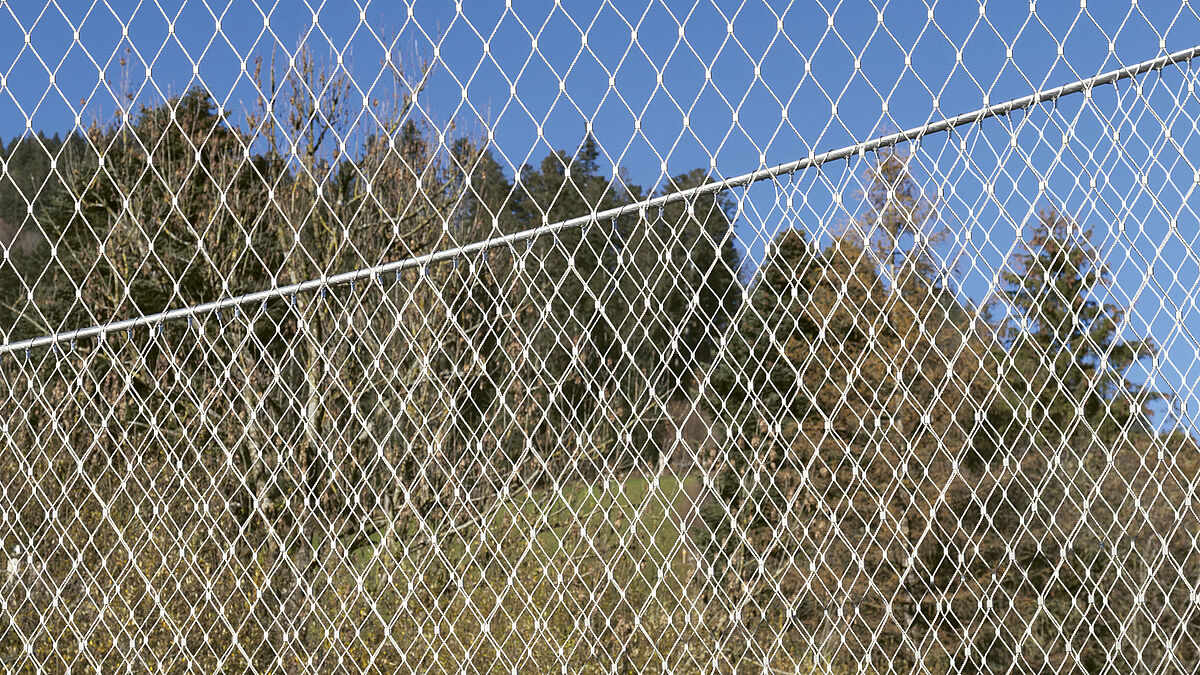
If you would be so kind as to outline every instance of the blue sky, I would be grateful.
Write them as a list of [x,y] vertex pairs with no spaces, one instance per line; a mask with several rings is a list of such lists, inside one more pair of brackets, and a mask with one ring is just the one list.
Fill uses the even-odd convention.
[[[493,137],[492,149],[511,172],[554,148],[574,149],[589,124],[604,152],[603,165],[624,167],[634,181],[648,188],[698,166],[724,178],[949,116],[1192,46],[1200,39],[1200,20],[1182,0],[1088,2],[891,2],[881,9],[867,0],[822,3],[766,0],[646,3],[525,1],[403,2],[129,2],[0,2],[0,137],[7,139],[31,129],[62,133],[112,115],[128,98],[147,103],[202,85],[238,120],[256,96],[249,77],[258,55],[282,64],[302,43],[333,66],[345,68],[368,99],[392,91],[381,74],[385,53],[414,64],[427,59],[437,66],[413,113],[450,133]],[[1112,298],[1133,308],[1130,335],[1151,335],[1164,347],[1153,382],[1184,395],[1186,424],[1195,427],[1200,401],[1192,391],[1200,363],[1200,318],[1193,285],[1200,278],[1193,191],[1200,162],[1196,126],[1195,72],[1185,67],[1140,77],[1141,93],[1128,83],[1031,111],[925,139],[912,148],[915,174],[931,194],[941,193],[938,223],[953,234],[944,255],[956,259],[962,294],[979,301],[1034,209],[1053,204],[1092,226],[1116,278]],[[738,236],[752,264],[762,256],[764,243],[781,227],[802,227],[818,237],[853,218],[865,160],[858,158],[738,191]]]

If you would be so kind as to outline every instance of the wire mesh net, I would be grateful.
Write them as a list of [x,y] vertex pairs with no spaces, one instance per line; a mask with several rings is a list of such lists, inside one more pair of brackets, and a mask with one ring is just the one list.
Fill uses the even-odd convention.
[[272,7],[19,7],[0,1],[18,40],[0,50],[12,141],[0,150],[0,331],[0,658],[10,672],[762,672],[766,673],[1193,672],[1200,666],[1200,457],[1195,440],[1196,301],[1197,51],[1191,5],[1057,8],[846,7],[658,3],[480,9]]

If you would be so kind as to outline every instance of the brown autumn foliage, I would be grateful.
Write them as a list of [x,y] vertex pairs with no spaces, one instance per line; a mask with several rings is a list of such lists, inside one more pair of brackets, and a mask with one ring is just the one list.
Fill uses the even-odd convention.
[[[1149,432],[1142,422],[1145,394],[1091,360],[1099,348],[1132,364],[1142,352],[1110,335],[1117,311],[1083,297],[1104,277],[1084,245],[1067,246],[1054,232],[1081,229],[1056,212],[1046,212],[1007,283],[1008,303],[1047,329],[1030,333],[984,318],[940,285],[934,261],[936,211],[896,153],[883,155],[867,176],[865,215],[822,250],[794,231],[777,239],[723,352],[694,335],[713,331],[702,321],[733,309],[690,267],[700,306],[682,329],[654,321],[651,303],[687,314],[690,294],[646,271],[680,222],[715,242],[705,265],[728,263],[717,243],[729,223],[675,207],[651,227],[612,224],[619,235],[649,229],[627,252],[643,266],[621,278],[598,229],[537,244],[543,267],[527,274],[513,252],[363,279],[352,285],[5,360],[3,366],[5,572],[0,651],[8,668],[47,671],[430,671],[539,669],[703,671],[771,667],[820,672],[1020,672],[1191,671],[1198,663],[1193,579],[1200,575],[1193,498],[1200,462],[1192,439]],[[262,82],[269,99],[242,131],[229,126],[207,98],[195,93],[87,134],[94,152],[75,157],[51,235],[64,252],[38,297],[45,331],[87,325],[436,250],[494,234],[504,193],[461,206],[485,154],[467,142],[449,148],[404,119],[409,99],[399,93],[353,159],[337,146],[351,125],[349,83],[304,60],[282,82]],[[684,480],[634,506],[621,501],[637,480],[653,486],[665,447],[681,451],[658,407],[704,428],[699,494],[706,515],[699,560],[674,511]],[[603,180],[567,179],[567,164],[554,156],[547,171],[526,173],[526,209],[550,219],[621,202]],[[591,306],[629,293],[623,324]],[[639,362],[620,353],[616,326],[638,334]],[[710,384],[689,361],[712,358],[719,366]],[[299,140],[295,153],[279,150],[280,139]],[[703,396],[703,415],[683,404]]]
[[[460,669],[466,664],[564,660],[579,667],[610,663],[677,670],[712,654],[697,611],[681,606],[642,621],[648,603],[661,604],[690,583],[673,543],[650,546],[646,527],[628,505],[592,503],[590,516],[553,499],[562,490],[588,505],[586,485],[618,481],[648,456],[650,397],[629,364],[607,354],[614,376],[597,383],[597,340],[552,333],[543,312],[575,309],[547,292],[544,250],[522,259],[510,250],[364,278],[352,284],[46,348],[3,362],[1,474],[7,475],[4,597],[20,599],[2,608],[0,656],[11,670],[267,672]],[[405,117],[409,99],[402,91],[371,112],[378,132],[359,138],[353,158],[339,147],[351,130],[346,77],[330,76],[307,56],[279,82],[263,75],[261,108],[240,128],[199,90],[93,128],[65,158],[63,194],[41,215],[59,252],[35,285],[37,334],[203,302],[485,239],[494,233],[511,189],[486,175],[497,170],[469,140],[448,145]],[[609,189],[592,176],[563,210]],[[722,222],[690,219],[687,227],[716,229]],[[556,557],[545,559],[550,539],[563,542]],[[535,192],[529,211],[552,202]],[[556,570],[560,591],[544,585]],[[653,547],[652,559],[632,552]]]
[[[786,625],[784,645],[834,668],[926,672],[1118,672],[1144,663],[1163,672],[1189,672],[1200,657],[1192,635],[1199,619],[1188,603],[1200,562],[1192,544],[1200,529],[1190,496],[1200,475],[1200,453],[1189,436],[1149,431],[1145,406],[1155,395],[1124,379],[1124,368],[1149,354],[1149,342],[1122,341],[1114,332],[1123,311],[1088,294],[1107,278],[1087,246],[1088,234],[1054,211],[1043,212],[1006,278],[1002,300],[1030,322],[988,320],[941,288],[918,237],[906,252],[902,234],[922,227],[886,219],[932,218],[935,211],[907,175],[900,155],[891,153],[872,168],[867,200],[899,201],[900,205],[877,204],[821,252],[798,232],[787,232],[773,243],[725,366],[718,371],[715,410],[735,422],[728,453],[713,464],[720,473],[707,519],[713,532],[707,551],[729,593],[751,617],[744,626],[764,646],[780,631],[753,631],[753,625]],[[1057,244],[1056,232],[1077,232],[1076,244]]]

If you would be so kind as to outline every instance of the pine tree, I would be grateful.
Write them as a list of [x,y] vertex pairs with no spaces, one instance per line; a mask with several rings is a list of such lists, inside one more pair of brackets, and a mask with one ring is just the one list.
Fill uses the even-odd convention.
[[[804,231],[792,229],[782,233],[773,242],[751,285],[748,305],[738,312],[739,321],[714,371],[710,405],[724,418],[738,420],[745,433],[755,433],[751,427],[761,426],[755,414],[767,413],[794,429],[808,412],[808,404],[797,388],[799,372],[787,357],[788,346],[801,335],[812,340],[818,328],[805,308],[822,273],[822,258]],[[751,410],[760,405],[762,410]]]
[[[732,594],[736,602],[772,602],[773,588],[795,596],[804,613],[812,610],[810,596],[801,592],[794,576],[774,574],[786,569],[798,546],[785,523],[799,524],[811,515],[810,504],[797,504],[795,498],[804,459],[792,456],[791,443],[813,411],[812,392],[804,389],[799,382],[809,364],[801,354],[817,339],[818,325],[808,307],[822,278],[826,261],[802,230],[787,230],[774,239],[749,289],[749,302],[738,310],[736,325],[718,356],[703,403],[712,417],[722,422],[725,438],[715,457],[706,458],[706,470],[716,475],[700,510],[703,527],[696,538],[713,582]],[[779,585],[763,585],[765,572]],[[753,566],[756,559],[764,560],[765,566]]]
[[53,265],[44,232],[54,229],[46,210],[47,205],[62,197],[64,190],[61,171],[51,169],[51,161],[56,161],[58,167],[66,166],[82,144],[80,136],[72,135],[64,140],[57,134],[49,137],[40,131],[36,136],[23,136],[12,139],[6,148],[0,145],[0,157],[5,165],[0,175],[0,245],[9,251],[0,264],[0,334],[15,339],[50,332],[54,321],[52,312],[46,311],[41,302],[31,303],[28,295],[32,291],[39,300],[47,297],[47,288],[53,282],[43,279]]
[[[974,546],[994,566],[993,586],[1005,599],[1004,612],[976,638],[976,653],[993,669],[1022,664],[1023,672],[1041,669],[1104,672],[1112,665],[1114,645],[1125,649],[1123,635],[1136,617],[1138,604],[1158,612],[1180,599],[1172,581],[1176,567],[1155,565],[1153,556],[1169,554],[1178,565],[1193,568],[1197,563],[1190,537],[1174,515],[1162,494],[1145,502],[1129,488],[1150,479],[1145,473],[1171,439],[1151,433],[1150,405],[1162,395],[1127,378],[1126,370],[1157,351],[1150,339],[1125,339],[1126,311],[1103,297],[1112,276],[1092,242],[1093,230],[1053,208],[1041,210],[1001,276],[1001,287],[991,305],[999,346],[1000,397],[985,417],[982,476],[1000,476],[989,490],[983,482],[976,490],[990,523]],[[1160,574],[1140,599],[1123,579],[1149,578]],[[1134,646],[1138,659],[1163,655],[1161,643]],[[1106,602],[1080,613],[1079,598],[1099,593]],[[1015,630],[1032,630],[1031,640],[1016,644],[1001,637]],[[1081,635],[1070,645],[1063,635]]]
[[[617,330],[625,337],[626,347],[633,350],[638,372],[664,399],[681,401],[696,390],[699,375],[714,361],[719,341],[727,333],[740,302],[739,255],[734,245],[732,206],[728,197],[720,193],[706,193],[646,211],[645,215],[623,221],[633,228],[619,234],[613,248],[621,253],[617,257],[619,292],[614,299],[622,310]],[[678,175],[654,194],[662,196],[701,186],[710,180],[702,170]]]
[[[539,372],[531,377],[553,384],[554,400],[545,401],[553,419],[565,428],[582,423],[612,440],[595,439],[592,446],[610,446],[625,457],[656,461],[660,449],[653,439],[657,431],[674,423],[666,409],[668,401],[683,401],[698,389],[701,374],[711,363],[738,301],[738,254],[734,246],[730,203],[721,195],[707,194],[654,209],[642,209],[612,220],[568,228],[538,238],[514,252],[528,301],[521,304],[522,339],[536,354]],[[574,154],[551,152],[536,169],[524,167],[514,185],[510,211],[501,206],[487,208],[491,212],[511,214],[514,229],[528,229],[633,203],[650,196],[620,172],[611,178],[600,174],[598,144],[588,135]],[[703,172],[682,173],[658,191],[659,195],[699,186],[707,180]],[[610,414],[610,422],[595,424],[601,414]]]
[[[714,383],[714,411],[732,425],[713,501],[706,508],[708,558],[728,588],[755,604],[776,603],[774,611],[791,616],[797,639],[843,634],[871,647],[872,661],[939,672],[966,643],[959,624],[943,618],[942,602],[965,612],[946,558],[969,545],[956,539],[955,518],[973,502],[968,479],[954,466],[974,442],[972,421],[993,385],[988,351],[975,332],[970,313],[937,284],[924,258],[910,250],[890,258],[901,272],[898,285],[865,249],[884,250],[879,240],[847,233],[819,252],[799,233],[789,232],[773,242]],[[847,667],[863,662],[861,650],[830,655]],[[985,567],[981,558],[965,558],[972,569]],[[781,591],[792,604],[778,605]]]
[[1150,405],[1162,395],[1127,378],[1125,372],[1138,362],[1153,357],[1157,349],[1150,339],[1128,340],[1122,337],[1127,327],[1126,310],[1102,299],[1104,288],[1111,283],[1111,274],[1091,242],[1093,231],[1052,208],[1040,212],[1031,233],[1014,254],[1009,268],[1002,273],[999,293],[993,304],[993,312],[1008,310],[999,320],[999,334],[1007,349],[1009,406],[1033,423],[1024,426],[1038,435],[1034,443],[1070,444],[1091,435],[1108,442],[1119,433],[1145,433],[1150,427]]

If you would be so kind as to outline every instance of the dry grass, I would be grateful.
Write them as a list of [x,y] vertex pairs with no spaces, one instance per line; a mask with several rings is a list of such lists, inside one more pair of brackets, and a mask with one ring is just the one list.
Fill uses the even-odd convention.
[[[440,540],[394,533],[326,572],[324,590],[293,647],[302,653],[272,654],[277,672],[722,672],[761,671],[763,664],[743,657],[749,653],[775,655],[771,666],[786,672],[807,672],[801,636],[773,622],[731,621],[722,590],[704,578],[695,545],[679,526],[695,494],[695,479],[668,475],[656,480],[635,474],[591,486],[580,481],[509,499],[481,525]],[[131,511],[137,496],[122,499],[122,513],[92,513],[85,499],[78,517],[60,529],[66,544],[46,556],[45,568],[28,568],[6,585],[10,623],[2,643],[8,669],[19,672],[261,672],[268,639],[262,612],[266,559],[250,564],[222,558],[211,544],[225,540],[219,519],[167,532],[166,520]],[[90,551],[84,566],[70,564],[73,549]],[[180,508],[190,497],[180,492]]]

